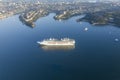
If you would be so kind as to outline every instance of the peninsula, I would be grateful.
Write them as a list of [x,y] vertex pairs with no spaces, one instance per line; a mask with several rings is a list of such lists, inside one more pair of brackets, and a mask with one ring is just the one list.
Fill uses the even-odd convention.
[[20,14],[19,18],[21,22],[25,24],[26,25],[33,27],[35,26],[34,22],[41,17],[47,16],[49,13],[53,13],[57,14],[53,17],[55,20],[66,20],[74,16],[80,15],[83,14],[85,15],[85,17],[75,20],[78,22],[82,21],[86,21],[90,23],[90,24],[97,25],[103,25],[110,24],[120,26],[120,2],[109,2],[111,1],[105,2],[86,2],[82,1],[62,2],[44,2],[40,1],[30,2],[19,1],[15,2],[14,1],[12,2],[8,1],[8,2],[1,1],[0,4],[0,19],[3,19],[13,15]]

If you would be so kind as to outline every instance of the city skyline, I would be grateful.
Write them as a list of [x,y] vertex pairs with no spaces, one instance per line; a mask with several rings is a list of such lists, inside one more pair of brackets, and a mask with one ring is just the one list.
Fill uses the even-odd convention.
[[[51,2],[55,2],[58,1],[56,2],[63,1],[71,1],[69,2],[73,1],[71,2],[76,1],[79,2],[77,1],[84,2],[102,2],[106,1],[115,2],[119,2],[120,0],[83,0],[85,1],[81,0],[18,0],[21,1],[34,1],[32,2],[37,1],[43,1],[43,2],[47,1]],[[19,1],[17,0],[0,0],[1,1]]]

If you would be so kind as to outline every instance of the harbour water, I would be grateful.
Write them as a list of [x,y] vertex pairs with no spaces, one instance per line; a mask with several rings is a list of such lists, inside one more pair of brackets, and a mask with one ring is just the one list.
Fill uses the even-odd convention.
[[[75,21],[77,17],[74,17],[68,20],[62,21],[57,21],[53,19],[54,14],[53,13],[48,16],[39,19],[35,22],[36,26],[36,27],[32,28],[27,26],[20,22],[19,17],[18,19],[19,15],[14,16],[3,20],[0,20],[0,80],[119,80],[120,78],[120,28],[116,26],[107,25],[105,26],[93,26],[86,22],[82,22],[78,23]],[[54,38],[58,38],[58,39],[66,37],[71,38],[76,40],[76,44],[74,47],[60,48],[52,48],[52,49],[48,47],[43,48],[39,46],[36,42],[41,40],[51,38],[49,37]]]

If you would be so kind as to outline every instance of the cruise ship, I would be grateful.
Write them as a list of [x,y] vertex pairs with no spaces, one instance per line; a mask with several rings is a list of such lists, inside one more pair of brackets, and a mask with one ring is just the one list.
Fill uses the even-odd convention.
[[64,38],[60,40],[56,39],[52,38],[54,39],[51,38],[49,39],[47,39],[42,41],[38,41],[37,43],[44,46],[68,46],[75,45],[75,40],[74,39]]

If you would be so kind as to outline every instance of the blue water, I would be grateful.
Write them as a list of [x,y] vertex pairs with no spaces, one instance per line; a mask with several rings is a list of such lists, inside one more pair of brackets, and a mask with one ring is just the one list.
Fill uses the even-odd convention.
[[[93,26],[86,22],[84,22],[78,23],[74,20],[79,17],[74,17],[68,20],[59,22],[54,20],[53,17],[56,14],[50,14],[49,16],[41,18],[35,22],[36,26],[35,28],[31,28],[21,23],[18,17],[18,15],[2,20],[0,20],[0,80],[120,80],[120,41],[115,41],[115,38],[116,39],[120,40],[120,28],[113,26],[108,25],[106,26]],[[58,39],[66,37],[72,38],[76,40],[76,44],[74,48],[72,49],[58,49],[49,50],[49,48],[46,50],[39,46],[36,42],[45,39],[50,38],[50,37],[54,38],[58,38]],[[83,30],[88,27],[88,31]]]

